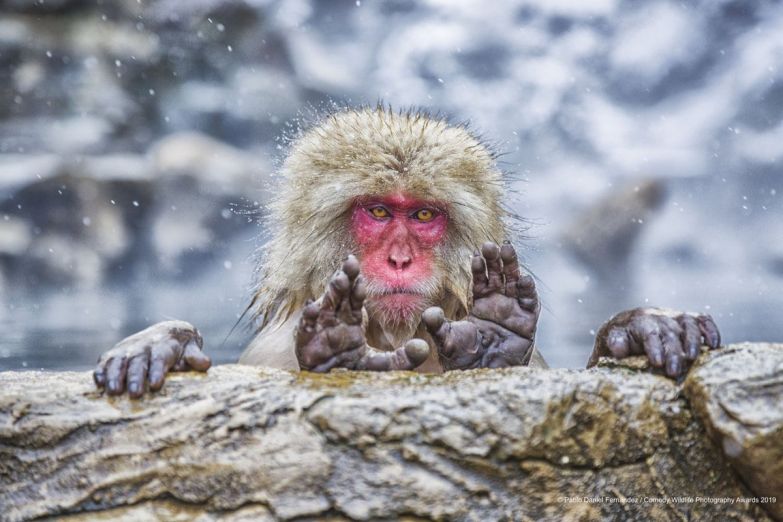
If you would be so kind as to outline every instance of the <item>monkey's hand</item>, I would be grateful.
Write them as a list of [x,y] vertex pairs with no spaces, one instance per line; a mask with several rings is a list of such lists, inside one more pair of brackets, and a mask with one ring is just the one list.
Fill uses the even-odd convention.
[[714,350],[720,346],[720,334],[714,321],[709,315],[679,312],[660,308],[637,308],[619,313],[604,324],[597,333],[593,352],[588,362],[587,368],[595,365],[601,356],[607,356],[619,359],[632,355],[646,355],[654,368],[662,369],[668,377],[677,378],[687,373],[691,363],[700,353],[702,344]]
[[100,388],[105,388],[109,395],[120,395],[127,389],[130,398],[142,397],[147,383],[151,391],[158,391],[163,385],[166,374],[170,371],[183,371],[194,370],[204,372],[211,366],[211,359],[202,352],[203,340],[198,331],[189,323],[182,321],[166,321],[154,325],[121,341],[101,356],[93,375],[96,385]]
[[327,372],[333,368],[340,367],[355,370],[384,371],[397,370],[411,370],[422,364],[429,355],[429,345],[422,339],[413,339],[394,351],[387,352],[374,349],[367,345],[362,324],[362,309],[366,294],[366,287],[363,278],[359,276],[359,261],[351,254],[329,282],[326,291],[320,300],[306,304],[296,331],[295,350],[301,369],[317,372]]
[[529,275],[521,276],[516,253],[512,245],[507,240],[500,248],[494,243],[484,243],[481,251],[474,254],[471,264],[473,276],[473,308],[465,321],[447,321],[441,308],[435,307],[427,309],[423,315],[423,321],[438,347],[441,363],[445,370],[479,368],[493,368],[524,365],[528,365],[533,352],[534,340],[540,308],[533,278]]

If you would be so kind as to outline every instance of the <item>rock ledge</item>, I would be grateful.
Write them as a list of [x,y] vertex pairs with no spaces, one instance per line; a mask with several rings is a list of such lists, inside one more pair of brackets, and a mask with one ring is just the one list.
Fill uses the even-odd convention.
[[[327,375],[301,374],[232,365],[215,367],[207,375],[183,374],[172,376],[161,394],[138,401],[100,396],[87,372],[0,372],[0,519],[16,521],[48,516],[104,520],[285,520],[329,517],[335,521],[392,518],[480,520],[556,520],[637,519],[674,520],[783,519],[783,345],[744,344],[703,355],[682,387],[634,368],[634,364],[581,371],[517,369],[461,372],[432,376],[404,373],[379,374],[339,372]],[[769,495],[778,501],[761,503]]]

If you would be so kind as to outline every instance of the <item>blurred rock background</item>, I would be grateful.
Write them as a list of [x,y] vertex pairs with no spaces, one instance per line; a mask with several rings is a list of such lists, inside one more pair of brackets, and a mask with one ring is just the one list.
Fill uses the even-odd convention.
[[285,150],[284,135],[331,105],[388,102],[397,108],[415,104],[467,120],[503,153],[502,166],[513,175],[510,206],[528,219],[522,255],[538,278],[545,305],[538,342],[553,366],[581,367],[587,359],[594,329],[620,308],[647,304],[710,312],[728,340],[783,341],[783,6],[775,1],[499,0],[491,3],[468,0],[191,0],[4,0],[0,8],[0,368],[90,368],[101,351],[144,325],[170,317],[191,320],[205,333],[209,353],[218,361],[234,361],[250,334],[246,326],[222,342],[248,302],[254,252],[264,241],[264,205],[274,187],[274,169]]

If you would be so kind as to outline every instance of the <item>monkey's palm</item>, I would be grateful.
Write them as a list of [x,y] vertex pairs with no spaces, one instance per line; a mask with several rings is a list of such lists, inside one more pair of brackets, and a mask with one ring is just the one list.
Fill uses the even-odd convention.
[[403,346],[391,352],[380,352],[367,345],[362,324],[362,309],[366,294],[366,288],[359,274],[359,264],[354,256],[350,256],[327,284],[326,291],[320,300],[306,305],[295,333],[295,352],[301,369],[317,372],[327,372],[334,368],[377,371],[402,370],[412,370],[426,360],[429,354],[429,346],[422,339],[412,339]]
[[529,275],[520,275],[516,254],[512,246],[506,242],[499,248],[494,242],[483,245],[481,255],[477,251],[472,260],[473,284],[473,308],[465,321],[447,321],[441,308],[429,308],[423,315],[424,322],[438,347],[441,363],[445,370],[479,368],[495,368],[528,364],[532,354],[536,328],[540,307],[533,280]]

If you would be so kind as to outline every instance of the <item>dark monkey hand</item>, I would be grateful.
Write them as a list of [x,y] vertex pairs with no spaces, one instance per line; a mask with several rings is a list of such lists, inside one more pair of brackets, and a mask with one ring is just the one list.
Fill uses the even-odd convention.
[[521,275],[516,253],[512,245],[506,241],[502,246],[489,242],[483,245],[481,251],[474,254],[471,264],[473,276],[473,306],[467,318],[462,321],[446,320],[442,308],[433,307],[426,310],[423,315],[425,325],[436,343],[444,370],[479,368],[496,368],[529,364],[532,353],[540,306],[533,279],[530,275]]
[[632,355],[646,355],[653,367],[663,369],[667,376],[676,378],[686,373],[692,361],[696,359],[700,353],[702,344],[714,350],[720,346],[720,334],[713,320],[709,315],[686,313],[657,308],[638,308],[618,313],[601,327],[596,337],[594,350],[588,363],[588,367],[595,365],[601,356],[608,356],[620,359]]
[[295,334],[295,351],[301,369],[317,372],[325,372],[338,367],[356,370],[385,371],[394,370],[411,370],[422,364],[429,355],[429,345],[421,339],[413,339],[394,351],[387,352],[375,350],[367,345],[362,323],[362,309],[366,294],[366,286],[359,274],[359,261],[350,255],[331,279],[320,302],[309,302],[305,307]]
[[193,370],[205,372],[211,365],[211,359],[201,351],[203,340],[198,331],[189,323],[182,321],[166,321],[154,325],[123,340],[102,355],[94,372],[94,380],[99,388],[105,388],[109,395],[120,395],[127,389],[129,396],[135,398],[142,396],[148,383],[151,392],[161,389],[168,371],[184,371]]

